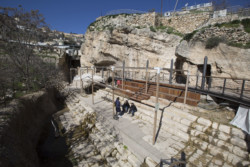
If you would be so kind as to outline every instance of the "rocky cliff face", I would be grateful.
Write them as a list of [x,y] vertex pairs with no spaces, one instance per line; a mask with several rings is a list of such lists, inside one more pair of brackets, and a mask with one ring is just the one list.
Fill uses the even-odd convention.
[[250,61],[250,49],[243,49],[235,47],[232,47],[222,43],[216,47],[212,49],[206,49],[204,43],[199,41],[193,42],[188,43],[187,41],[182,41],[176,50],[176,54],[178,58],[184,62],[183,68],[187,69],[187,64],[189,64],[189,69],[191,70],[191,74],[195,74],[198,69],[198,65],[202,65],[204,61],[204,57],[207,56],[208,58],[208,63],[211,67],[211,75],[214,76],[226,77],[237,78],[249,78],[248,72],[250,69],[249,63]]
[[[243,78],[249,78],[247,73],[250,69],[249,63],[250,59],[250,49],[244,49],[248,47],[249,33],[245,32],[243,27],[240,23],[240,21],[230,24],[222,24],[219,26],[212,26],[204,27],[200,30],[194,32],[193,38],[188,42],[180,37],[169,31],[167,26],[157,26],[156,22],[163,22],[158,18],[149,13],[148,15],[130,16],[111,16],[102,18],[98,18],[95,22],[90,25],[88,30],[85,35],[86,39],[85,43],[81,46],[81,66],[92,66],[121,65],[124,59],[126,62],[126,66],[139,67],[144,67],[147,59],[150,61],[150,67],[158,66],[168,68],[169,68],[171,59],[174,60],[176,69],[187,69],[189,65],[190,74],[195,75],[198,73],[202,74],[202,66],[204,61],[204,57],[208,56],[209,75],[222,77]],[[215,36],[224,40],[223,42],[211,49],[206,49],[206,41],[210,38]],[[239,41],[243,48],[228,46],[234,44],[239,44]],[[232,26],[228,28],[224,26]],[[155,20],[151,18],[156,18]]]
[[171,34],[167,34],[151,32],[149,28],[137,29],[138,28],[133,29],[130,27],[120,27],[122,28],[115,29],[111,32],[107,30],[98,32],[96,31],[88,31],[86,34],[86,40],[81,49],[82,56],[81,57],[81,65],[84,66],[97,65],[95,66],[116,65],[121,65],[121,63],[124,59],[126,62],[126,66],[140,67],[144,66],[147,59],[150,61],[150,66],[154,66],[169,67],[169,63],[171,59],[175,59],[175,49],[181,39],[180,37]]

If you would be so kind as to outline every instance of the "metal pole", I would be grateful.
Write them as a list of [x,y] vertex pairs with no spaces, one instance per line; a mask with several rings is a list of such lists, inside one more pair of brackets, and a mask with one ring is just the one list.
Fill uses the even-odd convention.
[[145,92],[147,95],[148,87],[148,72],[149,60],[147,60],[146,65],[146,87]]
[[245,80],[243,80],[242,85],[240,98],[244,97],[243,96],[244,88],[245,84]]
[[83,93],[83,86],[82,73],[81,68],[79,69],[80,71],[80,76],[81,88],[81,93]]
[[102,78],[104,78],[104,71],[102,67]]
[[157,75],[157,82],[156,97],[155,112],[154,116],[154,120],[153,135],[153,141],[152,139],[153,143],[152,144],[154,145],[156,141],[156,131],[157,117],[157,112],[159,108],[158,98],[159,96],[159,81],[160,69],[158,66]]
[[94,74],[94,68],[92,68],[92,104],[94,104],[94,82],[93,78]]
[[197,89],[199,77],[199,73],[197,72],[196,85],[195,89],[196,88]]
[[209,78],[208,91],[210,91],[212,81],[212,77]]
[[223,87],[222,94],[224,94],[225,90],[226,83],[226,79],[225,77]]
[[173,68],[173,59],[171,59],[170,70],[169,80],[169,84],[172,84],[172,80]]
[[125,65],[125,61],[123,61],[123,65],[122,78],[122,89],[124,89],[124,79]]
[[114,102],[115,104],[114,97],[114,67],[112,67],[112,99],[113,113],[113,117],[115,115]]
[[72,82],[72,69],[70,67],[70,85]]
[[204,89],[206,77],[207,64],[207,60],[208,60],[207,56],[205,56],[204,61],[203,70],[202,81],[201,85],[202,83],[201,88],[203,91]]
[[88,66],[87,68],[87,75],[88,73]]
[[161,18],[163,16],[162,12],[163,4],[163,0],[161,0]]
[[184,103],[185,104],[186,104],[186,100],[188,88],[189,80],[189,72],[188,70],[187,75],[186,81],[185,90]]
[[181,155],[181,161],[184,163],[180,166],[182,167],[186,167],[186,156],[184,152],[182,150]]

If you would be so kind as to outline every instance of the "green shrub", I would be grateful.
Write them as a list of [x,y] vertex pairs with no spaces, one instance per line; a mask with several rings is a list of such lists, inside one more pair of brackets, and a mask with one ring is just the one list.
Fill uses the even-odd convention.
[[153,32],[156,32],[155,28],[152,26],[150,26],[150,30]]
[[230,46],[237,47],[239,48],[243,48],[244,47],[242,43],[228,42],[230,43],[226,43]]
[[241,22],[244,27],[244,30],[249,33],[250,33],[250,20],[248,17],[247,19],[243,19]]
[[174,28],[170,27],[168,27],[167,32],[168,34],[172,34],[174,32]]
[[209,38],[206,42],[206,44],[205,48],[207,49],[211,49],[218,46],[220,42],[221,43],[223,40],[224,39],[217,37],[213,37]]
[[167,28],[168,27],[162,25],[162,24],[159,26],[155,28],[158,30],[163,30]]
[[194,31],[191,33],[186,34],[183,39],[184,40],[188,41],[189,42],[193,37],[197,31],[196,29],[195,31]]
[[240,21],[238,20],[234,20],[234,21],[227,23],[216,23],[214,26],[221,28],[222,27],[232,28],[236,28],[239,27],[240,23],[239,25]]
[[248,49],[250,48],[250,42],[246,43],[245,45],[241,43],[229,42],[230,43],[226,43],[230,46],[241,48]]
[[174,32],[172,33],[178,36],[183,37],[183,34],[177,31],[178,32]]
[[233,24],[240,24],[240,20],[234,20],[229,23]]

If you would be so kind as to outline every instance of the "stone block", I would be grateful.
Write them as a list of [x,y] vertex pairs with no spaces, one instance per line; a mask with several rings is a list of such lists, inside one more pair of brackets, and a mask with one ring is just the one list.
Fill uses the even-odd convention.
[[220,167],[212,162],[207,166],[210,167]]
[[219,125],[219,130],[225,133],[230,134],[231,128],[229,126],[225,125],[221,125],[223,124]]
[[113,150],[112,154],[111,152],[112,157],[116,157],[114,156],[116,155],[118,151],[116,149],[114,150]]
[[147,157],[145,158],[145,162],[148,166],[149,167],[153,167],[157,166],[158,163],[154,161],[154,160],[149,157]]
[[230,139],[230,142],[234,145],[238,146],[244,150],[248,149],[247,148],[247,144],[246,141],[243,140],[237,137],[234,137]]
[[234,154],[229,153],[227,160],[227,162],[231,163],[235,166],[242,161],[242,158]]
[[242,165],[245,166],[250,166],[250,161],[242,161]]
[[219,132],[218,134],[218,138],[225,141],[230,141],[228,140],[232,137],[231,136],[223,132]]
[[137,167],[135,166],[140,166],[141,163],[137,157],[136,157],[132,154],[130,154],[127,159],[128,159],[128,161],[132,166]]
[[187,119],[181,119],[181,124],[183,124],[187,126],[190,126],[192,123],[193,122]]
[[233,151],[233,153],[243,158],[247,158],[248,156],[248,152],[244,150],[243,151],[240,147],[234,146]]
[[244,140],[245,139],[245,135],[243,131],[239,129],[236,128],[232,128],[232,135],[235,136],[239,137],[239,138]]
[[200,117],[200,119],[199,117],[197,121],[200,125],[201,124],[208,127],[212,125],[212,122],[210,120],[206,119]]
[[213,158],[212,161],[214,164],[221,166],[223,164],[223,160],[217,158]]
[[228,164],[228,163],[225,162],[223,165],[223,167],[233,167],[233,166]]
[[176,124],[177,128],[182,131],[186,133],[189,131],[189,127],[185,125],[181,124]]
[[235,147],[230,143],[228,143],[222,140],[218,140],[217,145],[219,147],[225,150],[227,150],[231,152],[233,151],[233,147]]
[[190,140],[189,139],[189,135],[186,133],[180,131],[176,131],[176,134],[174,134],[181,138],[185,140],[186,141]]
[[119,145],[116,147],[118,151],[122,156],[124,151],[124,146],[123,145]]
[[209,143],[208,148],[209,153],[213,155],[214,156],[220,157],[224,159],[227,159],[229,152],[227,151],[225,151],[217,147],[210,144]]
[[217,129],[219,125],[217,122],[213,122],[212,127],[213,129]]

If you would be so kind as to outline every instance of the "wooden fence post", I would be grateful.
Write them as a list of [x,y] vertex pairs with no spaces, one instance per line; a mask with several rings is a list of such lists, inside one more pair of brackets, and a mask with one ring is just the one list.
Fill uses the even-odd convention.
[[147,95],[148,87],[148,72],[149,60],[147,60],[146,65],[146,74],[145,72],[146,76],[146,87],[145,92]]
[[81,93],[83,93],[83,85],[82,74],[81,67],[80,69],[80,79],[81,85],[80,83],[81,87]]
[[114,68],[116,67],[113,66],[111,67],[112,71],[112,104],[113,108],[112,106],[113,110],[113,117],[115,115],[114,102],[115,104],[114,97]]
[[188,90],[189,78],[189,72],[188,70],[187,75],[186,81],[185,90],[184,103],[185,105],[186,103],[186,99]]
[[125,65],[125,61],[123,61],[123,65],[122,78],[122,89],[124,89],[124,79]]
[[94,74],[94,68],[92,68],[92,104],[94,104],[94,78],[93,80]]

